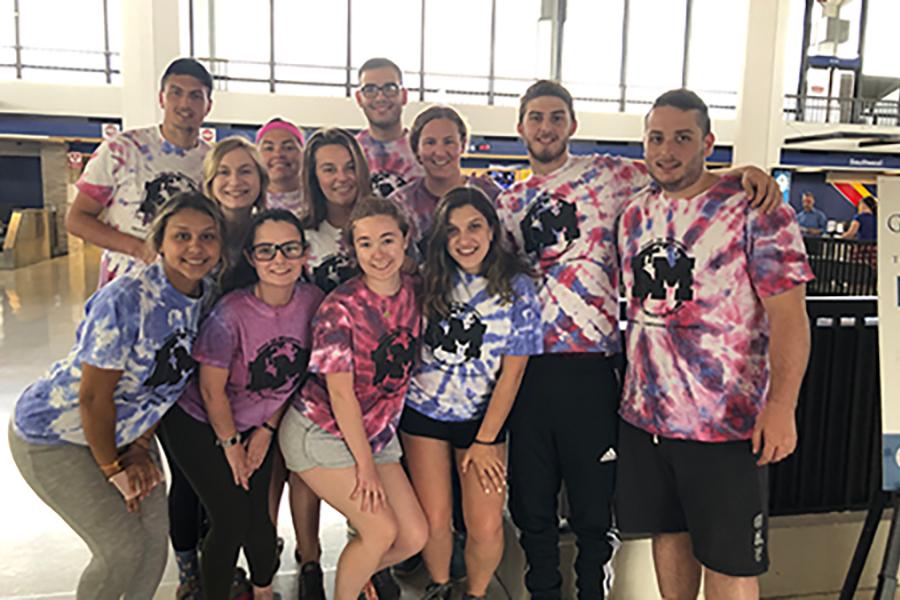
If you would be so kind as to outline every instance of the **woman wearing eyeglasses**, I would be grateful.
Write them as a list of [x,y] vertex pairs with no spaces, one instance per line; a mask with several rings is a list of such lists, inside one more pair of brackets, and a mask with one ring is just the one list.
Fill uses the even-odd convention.
[[203,593],[208,600],[228,599],[239,550],[243,548],[248,561],[254,599],[272,599],[272,579],[276,570],[276,531],[268,512],[268,493],[275,445],[272,441],[280,419],[304,379],[310,351],[310,321],[324,294],[313,285],[298,282],[306,260],[306,243],[299,220],[287,210],[273,209],[254,216],[233,277],[239,287],[222,298],[201,326],[192,354],[199,365],[199,377],[164,419],[162,435],[173,458],[194,487],[209,514],[211,527],[204,541],[200,564]]

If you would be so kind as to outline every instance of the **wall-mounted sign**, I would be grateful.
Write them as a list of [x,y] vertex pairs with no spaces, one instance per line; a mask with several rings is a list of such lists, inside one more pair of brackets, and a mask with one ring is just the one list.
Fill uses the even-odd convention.
[[878,211],[878,308],[883,446],[883,489],[887,491],[900,491],[900,393],[900,345],[897,340],[900,329],[900,177],[878,177],[879,206]]

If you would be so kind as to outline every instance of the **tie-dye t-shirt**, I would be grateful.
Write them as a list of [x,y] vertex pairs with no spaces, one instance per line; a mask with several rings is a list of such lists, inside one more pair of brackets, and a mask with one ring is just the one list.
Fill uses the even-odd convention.
[[307,218],[309,211],[309,206],[303,197],[302,190],[289,191],[291,192],[279,192],[267,191],[266,202],[266,208],[273,209],[282,209],[290,211],[301,220]]
[[649,182],[644,166],[631,160],[603,155],[573,156],[560,168],[547,175],[534,174],[524,181],[516,183],[497,197],[497,206],[501,224],[508,233],[515,248],[539,275],[538,292],[542,308],[545,353],[613,353],[622,350],[618,324],[618,273],[615,232],[616,220],[626,199]]
[[498,379],[503,357],[536,355],[542,353],[543,341],[539,304],[533,282],[527,275],[517,275],[512,282],[514,301],[506,304],[497,296],[488,296],[486,278],[457,271],[453,288],[450,317],[437,322],[425,320],[420,362],[415,369],[406,399],[406,405],[433,419],[441,421],[468,421],[483,417]]
[[[284,306],[271,306],[256,297],[250,287],[226,294],[202,324],[192,355],[199,364],[230,370],[225,390],[230,403],[235,426],[242,432],[261,425],[294,396],[304,381],[311,348],[311,319],[325,294],[312,284],[298,283],[290,301]],[[195,419],[208,423],[208,417],[195,376],[179,400],[179,405]]]
[[[430,231],[440,198],[430,192],[426,186],[424,177],[407,184],[392,194],[390,198],[396,201],[406,210],[410,223],[413,243],[421,250],[422,242]],[[480,189],[492,202],[503,189],[489,177],[477,177],[467,176],[466,185]]]
[[380,196],[386,198],[392,193],[417,178],[424,177],[424,168],[418,163],[410,146],[406,130],[397,140],[383,142],[375,139],[367,129],[361,131],[355,136],[362,148],[368,164],[373,191]]
[[768,390],[768,321],[760,299],[781,294],[812,278],[794,211],[785,204],[769,215],[751,208],[737,178],[723,178],[702,194],[689,199],[668,199],[654,183],[636,196],[625,207],[618,234],[628,318],[627,343],[628,366],[620,412],[624,420],[651,433],[666,437],[712,442],[749,439]]
[[359,272],[355,263],[350,257],[350,253],[345,249],[342,237],[342,230],[330,224],[327,220],[323,220],[317,229],[304,229],[305,238],[309,245],[307,255],[306,275],[308,280],[327,294]]
[[[179,192],[199,190],[203,175],[203,160],[210,147],[200,139],[194,148],[186,150],[170,143],[161,135],[159,125],[144,128],[125,131],[106,141],[99,146],[76,184],[77,189],[107,209],[103,221],[121,232],[143,239],[147,237],[149,227],[159,207]],[[142,264],[136,258],[118,252],[104,251],[101,261],[100,286]]]
[[395,436],[415,357],[420,330],[420,313],[415,297],[414,280],[404,274],[401,289],[391,297],[382,297],[368,288],[361,277],[354,278],[338,287],[323,301],[313,321],[313,349],[308,370],[319,375],[309,377],[300,394],[300,403],[295,405],[306,417],[327,431],[341,437],[325,385],[324,375],[330,373],[352,373],[354,391],[361,408],[363,424],[373,452],[378,452]]
[[79,395],[83,363],[102,369],[123,371],[113,393],[116,415],[115,438],[117,447],[130,443],[156,423],[180,396],[195,366],[191,351],[204,298],[189,298],[174,288],[165,277],[161,264],[158,262],[130,275],[120,277],[94,294],[86,303],[85,316],[77,331],[75,344],[68,356],[52,365],[48,374],[27,388],[17,402],[14,415],[15,431],[27,442],[39,444],[55,444],[68,443],[86,445],[79,408]]

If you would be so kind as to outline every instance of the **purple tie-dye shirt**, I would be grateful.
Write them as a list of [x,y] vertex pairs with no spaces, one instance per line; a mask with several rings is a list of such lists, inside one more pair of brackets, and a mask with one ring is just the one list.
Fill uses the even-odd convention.
[[616,220],[626,199],[649,182],[644,166],[631,160],[603,155],[571,156],[562,167],[547,175],[534,174],[526,180],[516,183],[497,197],[498,215],[514,246],[539,275],[538,292],[542,310],[545,353],[615,353],[621,349],[617,310],[618,278],[615,231]]
[[[239,289],[224,296],[201,325],[200,332],[193,348],[193,357],[198,363],[229,370],[225,391],[230,403],[235,425],[240,432],[259,426],[296,394],[304,380],[311,347],[310,321],[325,294],[312,284],[298,283],[289,302],[283,306],[271,306],[256,297],[251,288]],[[179,400],[179,404],[186,412],[199,421],[208,422],[208,416],[195,376]]]
[[392,193],[415,179],[424,177],[424,170],[417,160],[409,144],[407,131],[398,139],[387,142],[376,140],[367,129],[359,132],[356,137],[364,152],[369,169],[373,191],[378,195],[385,198],[389,197]]
[[[425,184],[425,178],[420,178],[408,184],[391,194],[390,198],[398,202],[406,211],[409,218],[413,243],[419,246],[430,231],[440,198],[429,191]],[[503,189],[488,176],[480,177],[467,176],[465,185],[479,189],[493,202]]]
[[391,297],[382,297],[368,288],[361,277],[356,277],[337,287],[322,303],[313,321],[313,350],[309,365],[310,372],[320,374],[309,378],[301,391],[299,404],[294,404],[304,415],[326,431],[342,437],[325,387],[324,374],[352,372],[354,392],[361,408],[363,424],[373,452],[378,452],[395,436],[416,353],[420,330],[420,312],[416,300],[413,278],[403,275],[401,289]]
[[627,303],[627,355],[629,360],[620,412],[624,420],[648,432],[665,437],[715,442],[749,439],[757,417],[765,402],[769,382],[767,318],[761,299],[785,292],[812,279],[795,213],[785,204],[769,215],[750,208],[738,178],[725,177],[699,196],[687,199],[668,199],[655,184],[638,193],[625,207],[617,234]]

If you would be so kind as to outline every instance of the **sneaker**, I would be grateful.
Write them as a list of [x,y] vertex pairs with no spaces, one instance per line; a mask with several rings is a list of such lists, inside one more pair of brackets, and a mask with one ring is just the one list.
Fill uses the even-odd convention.
[[425,592],[420,600],[450,600],[453,587],[451,582],[440,583],[432,582],[426,586]]
[[466,537],[465,533],[453,533],[453,547],[450,568],[450,578],[454,581],[458,581],[466,577],[467,571],[465,561],[465,551]]
[[234,573],[230,593],[230,600],[252,600],[252,586],[247,577],[247,575],[243,568],[237,567]]
[[308,562],[300,568],[299,594],[300,600],[326,600],[323,581],[323,573],[320,565],[316,562]]
[[416,572],[423,563],[423,560],[420,554],[416,554],[411,557],[393,566],[393,572],[395,576],[406,577],[411,575]]
[[199,578],[191,578],[182,583],[179,584],[176,590],[176,600],[203,600],[203,596]]
[[372,576],[371,581],[378,595],[379,600],[400,600],[401,592],[398,584],[392,576],[389,567],[377,572]]

